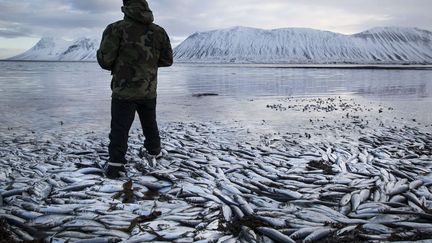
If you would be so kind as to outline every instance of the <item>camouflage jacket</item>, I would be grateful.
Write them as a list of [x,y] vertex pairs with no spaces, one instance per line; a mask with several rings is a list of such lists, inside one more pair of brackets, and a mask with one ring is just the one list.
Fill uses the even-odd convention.
[[171,66],[173,62],[172,50],[169,38],[167,34],[163,28],[153,23],[153,15],[145,0],[130,0],[128,4],[121,8],[125,15],[124,20],[119,21],[109,25],[104,32],[99,50],[97,52],[97,59],[100,66],[104,69],[111,71],[112,77],[111,88],[113,93],[112,97],[117,99],[128,100],[139,100],[156,98],[157,94],[157,81],[158,67],[164,67]]

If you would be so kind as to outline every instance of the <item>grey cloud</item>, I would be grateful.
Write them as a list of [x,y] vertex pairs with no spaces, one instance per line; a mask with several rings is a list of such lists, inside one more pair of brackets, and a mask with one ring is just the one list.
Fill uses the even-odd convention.
[[3,21],[0,21],[0,37],[8,38],[12,38],[23,37],[31,36],[32,31],[30,28],[23,26],[19,24],[11,23]]
[[[241,25],[261,28],[308,27],[346,33],[354,33],[377,26],[416,26],[432,30],[432,18],[429,12],[432,7],[432,1],[428,0],[360,0],[268,0],[217,0],[213,1],[191,0],[148,0],[155,16],[156,23],[166,28],[175,43],[194,32]],[[19,36],[55,34],[69,37],[93,34],[99,36],[106,25],[123,17],[120,8],[122,0],[24,0],[18,1],[0,0],[0,36],[9,37]]]
[[[94,0],[95,1],[66,0],[48,1],[36,0],[20,1],[22,2],[0,0],[0,23],[7,23],[10,25],[5,27],[0,24],[0,28],[3,27],[2,32],[0,36],[27,36],[31,34],[40,36],[50,34],[69,36],[76,34],[80,36],[85,33],[91,33],[100,32],[108,23],[118,19],[122,16],[120,10],[121,4],[115,1],[103,1],[107,4],[102,4],[102,1]],[[111,11],[116,8],[118,11]],[[104,9],[102,6],[106,6]]]
[[[175,2],[171,0],[151,0],[152,7],[157,15],[170,17],[158,19],[162,25],[168,26],[170,31],[174,33],[180,32],[187,33],[237,25],[265,28],[298,27],[306,27],[351,33],[365,30],[377,26],[391,25],[406,26],[419,26],[423,28],[432,29],[432,21],[430,21],[429,13],[432,8],[432,1],[426,0],[414,0],[410,1],[402,0],[359,0],[310,0],[306,1],[300,0],[270,0],[266,1],[256,0],[223,0],[213,1],[189,0]],[[193,23],[184,25],[183,23]]]
[[12,38],[23,37],[29,36],[29,35],[23,32],[14,30],[10,30],[6,29],[7,30],[0,29],[0,37],[8,38]]
[[30,34],[24,31],[19,30],[7,29],[1,29],[0,27],[0,37],[9,38],[25,37],[30,36]]
[[90,0],[92,1],[86,0],[64,0],[64,3],[72,7],[73,9],[89,13],[104,13],[116,11],[120,11],[120,6],[122,5],[122,1],[120,0]]

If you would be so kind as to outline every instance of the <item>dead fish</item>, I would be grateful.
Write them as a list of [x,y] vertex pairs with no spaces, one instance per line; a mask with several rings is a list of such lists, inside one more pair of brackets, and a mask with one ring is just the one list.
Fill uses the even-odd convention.
[[87,239],[94,238],[94,235],[81,232],[75,231],[65,231],[58,233],[54,235],[54,237],[59,238],[66,238],[83,239]]
[[104,228],[106,227],[102,224],[94,220],[84,219],[73,219],[63,224],[62,223],[62,227],[69,229],[78,229],[86,227]]
[[408,191],[409,190],[409,186],[407,185],[402,185],[395,187],[391,189],[388,193],[388,195],[392,196],[395,195],[404,193]]
[[359,193],[355,193],[355,195],[354,193],[351,199],[351,208],[353,211],[357,210],[358,207],[361,203],[361,198]]
[[37,200],[45,200],[51,194],[52,190],[52,185],[46,181],[41,181],[36,183],[29,189],[30,193],[34,194],[36,196]]
[[91,187],[100,183],[99,181],[86,181],[82,182],[79,182],[77,183],[60,190],[61,191],[80,191],[86,188]]
[[302,239],[304,238],[313,232],[319,229],[321,229],[321,227],[309,227],[307,228],[303,228],[296,231],[290,235],[290,238],[294,239],[292,240]]
[[11,212],[14,215],[22,219],[28,220],[32,220],[43,215],[42,213],[30,211],[24,210],[22,210],[18,208],[16,209],[12,209]]
[[89,174],[97,174],[101,175],[105,172],[103,170],[99,168],[90,167],[88,168],[83,168],[76,171],[76,173],[88,175]]
[[96,237],[98,238],[89,239],[79,240],[75,242],[77,243],[115,243],[121,241],[121,239],[113,237]]
[[303,241],[303,242],[307,243],[314,242],[326,237],[327,236],[335,231],[334,229],[330,228],[323,228],[315,231],[306,237]]
[[221,191],[215,188],[213,191],[213,194],[219,198],[220,200],[228,205],[231,205],[240,206],[230,198],[222,193]]
[[34,227],[40,229],[50,229],[55,227],[60,226],[74,218],[73,216],[57,215],[45,215],[38,217],[28,223],[31,227]]
[[288,236],[283,234],[276,230],[271,228],[265,227],[258,227],[257,230],[260,233],[269,237],[277,242],[288,243],[295,243],[295,241]]
[[222,211],[225,221],[230,222],[233,220],[233,213],[230,207],[230,206],[224,204],[223,206],[222,204]]
[[339,236],[352,231],[358,227],[358,225],[349,225],[351,226],[347,226],[337,231],[336,235]]
[[234,198],[238,203],[239,208],[245,213],[245,215],[249,216],[254,214],[254,211],[249,204],[244,198],[239,195],[234,195]]
[[363,224],[362,227],[365,230],[372,233],[387,234],[391,234],[395,231],[394,230],[381,224],[371,223],[366,223],[368,224]]
[[30,189],[30,187],[26,187],[26,188],[19,189],[15,189],[7,191],[2,192],[1,195],[3,199],[9,197],[18,195],[22,195],[25,191],[26,192],[28,193]]
[[344,206],[348,204],[349,203],[350,203],[352,195],[351,193],[347,193],[349,194],[345,194],[340,201],[340,206]]

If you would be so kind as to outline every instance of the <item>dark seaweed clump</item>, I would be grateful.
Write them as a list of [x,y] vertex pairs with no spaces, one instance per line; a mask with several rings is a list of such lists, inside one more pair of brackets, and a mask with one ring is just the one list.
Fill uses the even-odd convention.
[[360,235],[361,232],[357,229],[356,229],[350,234],[349,234],[338,236],[334,233],[328,237],[322,240],[318,241],[320,243],[336,243],[334,242],[341,243],[362,243],[366,241],[362,240],[361,241],[362,237]]
[[432,238],[432,233],[427,233],[418,231],[416,232],[411,232],[393,233],[390,238],[389,236],[389,241],[414,241],[427,240]]
[[12,238],[11,233],[9,227],[9,226],[4,218],[0,218],[0,243],[2,243],[17,242]]
[[313,160],[308,163],[308,168],[310,169],[314,169],[323,170],[324,174],[330,175],[334,175],[335,173],[333,172],[331,164],[323,160]]

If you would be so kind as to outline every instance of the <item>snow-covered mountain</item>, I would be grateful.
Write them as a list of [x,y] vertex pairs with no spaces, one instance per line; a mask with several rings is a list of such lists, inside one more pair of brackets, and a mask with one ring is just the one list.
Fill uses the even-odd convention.
[[[174,55],[177,62],[241,63],[276,63],[309,64],[353,63],[360,64],[432,64],[432,32],[415,28],[387,27],[376,28],[352,35],[345,35],[327,31],[299,28],[291,28],[268,30],[244,27],[234,27],[232,28],[196,33],[192,35],[174,49]],[[96,61],[96,51],[99,46],[100,41],[96,39],[80,38],[74,41],[70,41],[49,37],[44,37],[34,47],[22,54],[9,59],[12,60],[66,61]]]
[[385,27],[373,29],[353,35],[346,35],[325,31],[311,29],[293,28],[267,30],[243,27],[234,27],[232,28],[196,33],[192,35],[174,49],[175,59],[180,62],[265,63],[322,64],[334,63],[387,64],[397,64],[432,63],[432,32],[415,28]]
[[96,61],[96,52],[99,46],[100,41],[96,39],[84,38],[80,38],[74,41],[67,41],[62,39],[50,37],[44,37],[33,47],[29,50],[17,56],[11,58],[8,60],[24,60],[47,61]]

